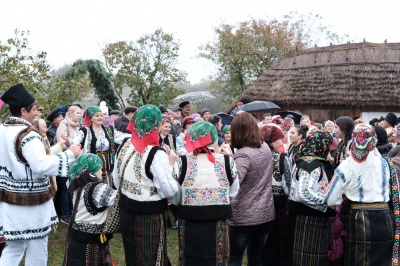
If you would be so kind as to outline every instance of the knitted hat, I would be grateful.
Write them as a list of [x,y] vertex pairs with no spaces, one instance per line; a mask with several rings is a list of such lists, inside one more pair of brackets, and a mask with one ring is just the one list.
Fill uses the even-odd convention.
[[384,145],[384,144],[388,144],[388,136],[386,131],[383,127],[379,126],[374,126],[375,132],[376,132],[377,140],[377,146]]
[[262,135],[265,142],[268,143],[272,143],[279,139],[283,138],[284,135],[281,129],[276,126],[265,125],[258,130],[260,130],[260,134]]
[[385,120],[393,127],[395,127],[397,123],[397,117],[396,115],[392,113],[388,113],[384,119]]
[[151,145],[155,146],[159,146],[159,141],[158,128],[162,119],[162,116],[160,110],[157,106],[148,104],[140,107],[133,115],[132,120],[128,125],[127,129],[132,132],[131,143],[139,153],[143,152],[147,146]]
[[84,172],[89,171],[89,173],[93,174],[97,172],[98,170],[102,168],[103,164],[103,163],[99,156],[96,155],[91,153],[87,153],[80,156],[73,162],[69,172],[70,172],[70,179],[71,181],[80,177]]
[[224,134],[229,131],[231,131],[230,128],[230,127],[231,126],[228,125],[224,126],[222,130],[222,134]]
[[8,89],[0,98],[0,108],[2,107],[3,103],[7,103],[9,105],[9,109],[12,114],[14,114],[20,112],[22,108],[28,107],[29,106],[35,102],[35,98],[28,92],[22,83],[13,86]]
[[183,101],[185,102],[181,102],[179,105],[179,107],[183,108],[185,106],[191,103],[188,101]]
[[185,126],[189,123],[193,123],[195,122],[192,116],[186,116],[182,121],[183,129],[185,129]]
[[207,121],[200,121],[195,123],[194,123],[185,136],[186,145],[186,149],[188,152],[192,152],[198,148],[206,146],[213,143],[217,140],[217,130],[215,126],[209,122]]
[[206,108],[203,108],[200,112],[200,116],[203,116],[206,112],[210,112],[210,110]]
[[102,111],[99,107],[95,106],[92,106],[88,108],[87,109],[85,112],[84,119],[84,123],[88,128],[91,124],[91,119],[95,114],[99,112],[103,113]]
[[377,141],[377,137],[374,128],[367,124],[363,123],[356,126],[353,132],[353,137],[352,141],[350,145],[350,153],[353,159],[359,162],[364,162],[367,157],[370,151],[374,150],[376,146]]
[[62,115],[60,108],[56,108],[52,110],[48,115],[46,119],[50,122],[53,122],[54,119],[61,115]]

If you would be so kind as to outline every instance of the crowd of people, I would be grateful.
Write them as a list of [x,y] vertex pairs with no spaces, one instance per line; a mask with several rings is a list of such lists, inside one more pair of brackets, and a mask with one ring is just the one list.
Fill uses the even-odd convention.
[[[247,249],[247,265],[397,265],[400,236],[400,215],[397,171],[400,171],[400,147],[397,136],[398,118],[392,113],[367,123],[361,118],[340,117],[333,120],[314,122],[308,115],[302,116],[298,125],[291,114],[283,117],[266,113],[259,122],[251,113],[238,111],[229,126],[224,124],[221,117],[214,115],[207,108],[191,115],[190,102],[184,102],[170,109],[149,104],[138,107],[130,106],[122,110],[109,110],[105,103],[84,109],[77,105],[64,105],[49,111],[37,102],[21,83],[8,89],[0,98],[0,103],[7,103],[11,115],[0,127],[0,235],[2,240],[0,265],[18,265],[25,255],[25,265],[47,265],[48,239],[52,226],[61,221],[69,226],[63,265],[116,265],[108,247],[113,236],[103,230],[113,207],[118,206],[126,265],[170,265],[167,249],[167,209],[171,210],[176,219],[173,227],[177,228],[179,265],[241,265]],[[46,112],[48,124],[41,116]]]

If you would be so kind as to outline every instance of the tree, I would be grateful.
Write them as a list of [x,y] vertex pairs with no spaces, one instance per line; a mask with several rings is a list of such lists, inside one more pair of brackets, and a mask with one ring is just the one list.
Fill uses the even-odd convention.
[[[23,31],[15,30],[14,32],[15,36],[4,41],[0,40],[0,95],[10,87],[21,82],[28,88],[29,92],[35,96],[38,92],[42,91],[44,87],[44,81],[49,78],[49,66],[46,60],[46,52],[39,52],[34,54],[28,46],[28,41],[29,31]],[[0,116],[3,117],[7,115],[7,108],[2,108]]]
[[103,50],[106,65],[110,72],[114,73],[113,77],[114,85],[117,94],[122,95],[122,90],[127,87],[131,89],[129,98],[127,103],[138,106],[150,103],[154,105],[171,103],[172,99],[183,92],[175,86],[185,80],[187,74],[179,70],[175,67],[179,54],[180,43],[174,40],[172,34],[164,33],[162,29],[158,29],[152,34],[146,34],[134,42],[123,41],[107,44]]
[[95,93],[101,101],[105,101],[107,105],[113,109],[119,109],[119,100],[115,91],[114,90],[112,82],[112,76],[103,65],[99,60],[82,60],[80,59],[73,63],[71,68],[67,69],[63,75],[66,79],[71,80],[75,80],[84,77],[88,76],[92,85],[93,85]]
[[[223,24],[214,28],[216,35],[216,39],[201,46],[199,56],[213,61],[218,67],[217,73],[212,77],[214,90],[216,95],[222,95],[221,100],[229,103],[240,94],[257,78],[267,69],[273,65],[279,63],[285,56],[288,51],[297,48],[301,49],[309,46],[315,41],[320,41],[320,39],[334,41],[340,40],[339,36],[331,31],[328,26],[322,25],[320,16],[311,14],[305,15],[299,15],[296,13],[291,13],[280,20],[276,19],[268,20],[257,20],[253,19],[233,25],[227,24]],[[317,39],[312,37],[317,35]]]
[[[35,53],[30,49],[28,40],[29,32],[23,31],[15,30],[15,36],[5,41],[0,41],[0,95],[10,87],[18,83],[23,83],[27,89],[44,108],[44,114],[56,107],[64,104],[68,104],[74,101],[79,101],[90,92],[90,83],[86,77],[68,78],[61,74],[52,76],[50,73],[50,67],[46,59],[47,53],[42,51]],[[8,108],[2,108],[0,111],[0,117],[2,121],[9,115]]]

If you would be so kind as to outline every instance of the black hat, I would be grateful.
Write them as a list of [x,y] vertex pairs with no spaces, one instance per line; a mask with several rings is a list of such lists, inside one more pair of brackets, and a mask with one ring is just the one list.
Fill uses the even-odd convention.
[[384,144],[388,144],[388,136],[386,131],[383,127],[379,126],[374,126],[375,131],[377,136],[377,146],[384,145]]
[[160,109],[161,113],[163,113],[168,112],[167,108],[166,108],[162,105],[161,104],[158,108]]
[[396,115],[392,113],[388,113],[385,118],[386,121],[393,127],[395,127],[397,123],[397,117]]
[[179,107],[183,108],[185,106],[188,104],[190,104],[190,102],[188,101],[183,101],[185,102],[181,102],[179,105]]
[[203,116],[206,112],[210,112],[210,110],[206,108],[203,108],[200,112],[200,116]]
[[177,110],[181,111],[183,109],[180,107],[174,107],[170,109],[173,111],[177,111]]
[[110,115],[115,115],[113,114],[119,115],[120,113],[120,111],[118,110],[112,110],[110,113]]
[[52,110],[48,115],[46,119],[51,122],[53,122],[54,119],[61,115],[62,115],[61,110],[60,108],[56,108]]
[[369,123],[370,125],[374,127],[376,122],[377,123],[380,121],[376,118],[373,118]]
[[129,106],[124,109],[124,113],[127,114],[136,112],[137,109],[139,109],[135,106]]
[[1,100],[9,105],[10,112],[13,114],[20,112],[22,108],[28,107],[29,106],[35,102],[35,98],[28,92],[22,83],[17,84],[11,87],[1,96]]

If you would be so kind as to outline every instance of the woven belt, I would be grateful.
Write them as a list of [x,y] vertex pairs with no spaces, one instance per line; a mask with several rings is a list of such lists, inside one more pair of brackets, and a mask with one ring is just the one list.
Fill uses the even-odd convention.
[[386,209],[388,208],[388,204],[386,203],[352,203],[351,208],[354,209],[365,209],[369,210],[380,209]]
[[108,153],[108,151],[99,151],[101,152],[96,152],[97,155],[101,155],[102,154],[107,155]]

